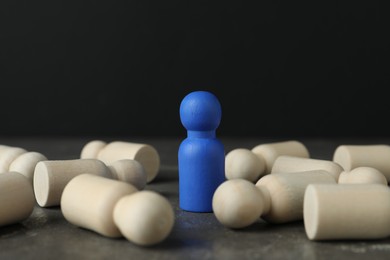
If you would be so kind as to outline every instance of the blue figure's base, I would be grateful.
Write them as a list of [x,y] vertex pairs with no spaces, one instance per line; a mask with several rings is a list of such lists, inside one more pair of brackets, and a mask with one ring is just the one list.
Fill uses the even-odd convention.
[[210,210],[204,209],[198,209],[188,208],[184,208],[180,206],[180,209],[184,211],[196,213],[213,213],[213,211],[211,208]]
[[179,205],[183,210],[193,212],[213,212],[212,205],[212,201],[214,193],[218,186],[225,181],[224,166],[224,148],[222,143],[216,138],[200,138],[196,139],[192,138],[186,138],[181,144],[179,150]]

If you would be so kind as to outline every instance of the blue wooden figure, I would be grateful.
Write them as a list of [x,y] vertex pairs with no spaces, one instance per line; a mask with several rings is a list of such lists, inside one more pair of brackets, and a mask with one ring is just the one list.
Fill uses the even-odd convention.
[[185,96],[180,105],[180,117],[182,125],[187,129],[187,138],[183,140],[180,145],[178,155],[179,177],[179,202],[180,208],[186,211],[197,212],[212,212],[212,200],[215,190],[221,183],[225,181],[225,169],[224,171],[225,157],[224,146],[216,137],[216,130],[220,123],[222,111],[220,103],[215,95],[206,91],[194,91]]

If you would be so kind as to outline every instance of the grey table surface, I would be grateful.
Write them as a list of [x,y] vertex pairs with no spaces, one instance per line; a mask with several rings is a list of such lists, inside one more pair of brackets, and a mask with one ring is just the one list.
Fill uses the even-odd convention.
[[[119,138],[75,137],[0,137],[0,144],[20,147],[45,154],[49,160],[78,159],[82,148],[88,141],[99,139],[107,142],[117,140],[152,144],[158,151],[161,158],[160,170],[156,179],[147,185],[145,189],[157,191],[168,198],[175,210],[175,224],[168,238],[159,244],[151,247],[140,247],[123,238],[108,238],[88,230],[74,226],[66,221],[61,212],[60,207],[42,208],[37,204],[29,218],[22,222],[0,228],[0,259],[191,259],[390,259],[390,239],[316,242],[308,240],[304,229],[303,220],[285,224],[270,224],[260,219],[255,224],[243,229],[235,230],[224,227],[218,222],[213,213],[194,213],[182,211],[179,207],[177,153],[181,140],[177,138],[117,137]],[[376,138],[363,139],[291,138],[226,138],[219,138],[224,143],[226,153],[235,148],[250,148],[262,143],[275,142],[295,139],[305,143],[312,158],[331,160],[335,148],[342,144],[390,144],[390,139]]]

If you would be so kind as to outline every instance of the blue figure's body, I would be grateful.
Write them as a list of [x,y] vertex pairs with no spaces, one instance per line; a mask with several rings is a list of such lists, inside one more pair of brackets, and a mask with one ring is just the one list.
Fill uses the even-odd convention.
[[216,137],[216,130],[220,123],[221,117],[221,107],[217,98],[209,92],[205,91],[196,91],[187,95],[182,101],[180,107],[180,116],[182,124],[187,130],[187,137],[180,145],[178,156],[179,174],[179,200],[180,208],[187,211],[196,212],[212,212],[212,199],[216,189],[225,179],[225,170],[224,172],[225,157],[224,146]]

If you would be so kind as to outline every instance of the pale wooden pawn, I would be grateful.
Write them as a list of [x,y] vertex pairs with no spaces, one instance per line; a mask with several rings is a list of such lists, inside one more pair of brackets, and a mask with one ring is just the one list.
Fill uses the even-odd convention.
[[123,159],[130,159],[135,160],[141,163],[144,168],[147,175],[147,184],[154,180],[158,173],[160,165],[160,158],[157,150],[152,146],[148,144],[136,143],[120,141],[116,141],[108,143],[108,144],[103,141],[99,140],[93,140],[84,145],[81,152],[80,157],[82,159],[98,159],[103,161],[104,163],[109,164],[113,163],[115,161]]
[[72,179],[65,187],[61,200],[61,210],[66,220],[74,225],[91,230],[104,236],[111,237],[119,237],[123,236],[131,242],[141,246],[151,246],[159,243],[166,239],[172,230],[174,223],[174,214],[173,209],[168,200],[161,195],[153,191],[139,191],[131,184],[105,178],[96,175],[86,174],[82,174]]
[[226,179],[231,179],[242,178],[254,182],[263,176],[270,173],[275,160],[279,155],[291,155],[299,157],[309,158],[309,154],[308,150],[303,143],[293,140],[288,141],[269,143],[257,145],[252,149],[239,148],[231,150],[225,157],[225,173]]
[[43,161],[48,160],[46,156],[40,153],[36,152],[27,152],[23,154],[22,154],[15,159],[10,165],[9,167],[9,171],[13,171],[18,172],[25,176],[29,181],[31,185],[33,185],[33,181],[34,171],[37,164],[41,161]]
[[0,226],[3,226],[20,222],[25,220],[32,214],[35,204],[34,196],[32,187],[29,181],[26,177],[21,174],[17,172],[9,172],[0,174]]
[[361,184],[365,183],[366,184],[370,183],[373,184],[382,184],[387,186],[388,184],[386,177],[379,171],[375,168],[369,167],[359,166],[361,167],[357,167],[350,171],[342,171],[339,177],[338,183],[343,184],[351,183]]
[[230,151],[225,157],[225,176],[227,180],[240,178],[245,179],[252,182],[256,182],[264,173],[265,167],[265,162],[263,158],[256,155],[248,149],[240,148]]
[[144,188],[146,184],[146,174],[141,164],[134,160],[126,159],[117,161],[107,166],[105,163],[97,159],[76,159],[72,160],[53,160],[41,161],[36,165],[34,175],[34,190],[37,203],[42,207],[48,207],[60,205],[61,196],[64,188],[71,179],[83,173],[88,173],[101,176],[112,179],[116,179],[125,182],[130,183],[135,186],[140,190]]
[[285,141],[269,143],[261,144],[254,147],[251,151],[258,156],[263,158],[265,162],[265,174],[271,173],[273,165],[275,161],[279,156],[284,155],[294,156],[299,157],[306,158],[310,158],[310,154],[307,148],[303,143],[296,140],[288,140],[290,141]]
[[250,225],[256,221],[260,217],[271,223],[284,223],[303,219],[303,198],[305,189],[309,183],[336,183],[333,177],[327,172],[323,170],[314,170],[310,171],[289,173],[278,173],[266,175],[259,179],[256,185],[244,179],[235,179],[226,181],[218,187],[213,196],[213,210],[215,215],[219,222],[228,227],[235,228],[242,228]]
[[309,158],[305,158],[293,156],[282,155],[276,159],[272,168],[272,173],[282,173],[295,172],[317,170],[324,170],[333,176],[336,182],[337,182],[340,174],[344,169],[338,164],[332,161],[319,159]]
[[175,219],[173,209],[168,200],[157,192],[144,190],[130,195],[123,196],[116,204],[113,213],[114,221],[123,236],[135,244],[143,246],[151,246],[159,243],[167,238],[173,228]]
[[343,167],[345,171],[350,171],[355,168],[362,166],[371,167],[376,169],[385,175],[388,183],[390,183],[390,146],[383,144],[376,144],[372,145],[341,145],[336,148],[333,155],[333,161],[339,164]]
[[0,173],[7,172],[18,172],[25,176],[30,182],[33,186],[33,177],[34,171],[36,164],[40,161],[47,160],[47,157],[40,153],[28,151],[22,148],[2,145],[0,145]]
[[66,220],[74,225],[91,230],[108,237],[122,237],[121,233],[114,222],[113,215],[114,207],[120,198],[138,191],[136,187],[128,183],[123,182],[106,178],[101,176],[84,173],[76,176],[67,183],[63,191],[60,202],[61,206],[61,210]]
[[7,148],[3,148],[0,158],[0,171],[1,173],[10,171],[9,170],[9,168],[12,162],[18,157],[23,154],[27,152],[25,149],[17,147],[5,147]]
[[335,240],[378,239],[390,237],[390,189],[386,186],[382,184],[339,184],[335,185],[327,184],[312,184],[307,187],[304,196],[304,224],[307,237],[311,240]]

